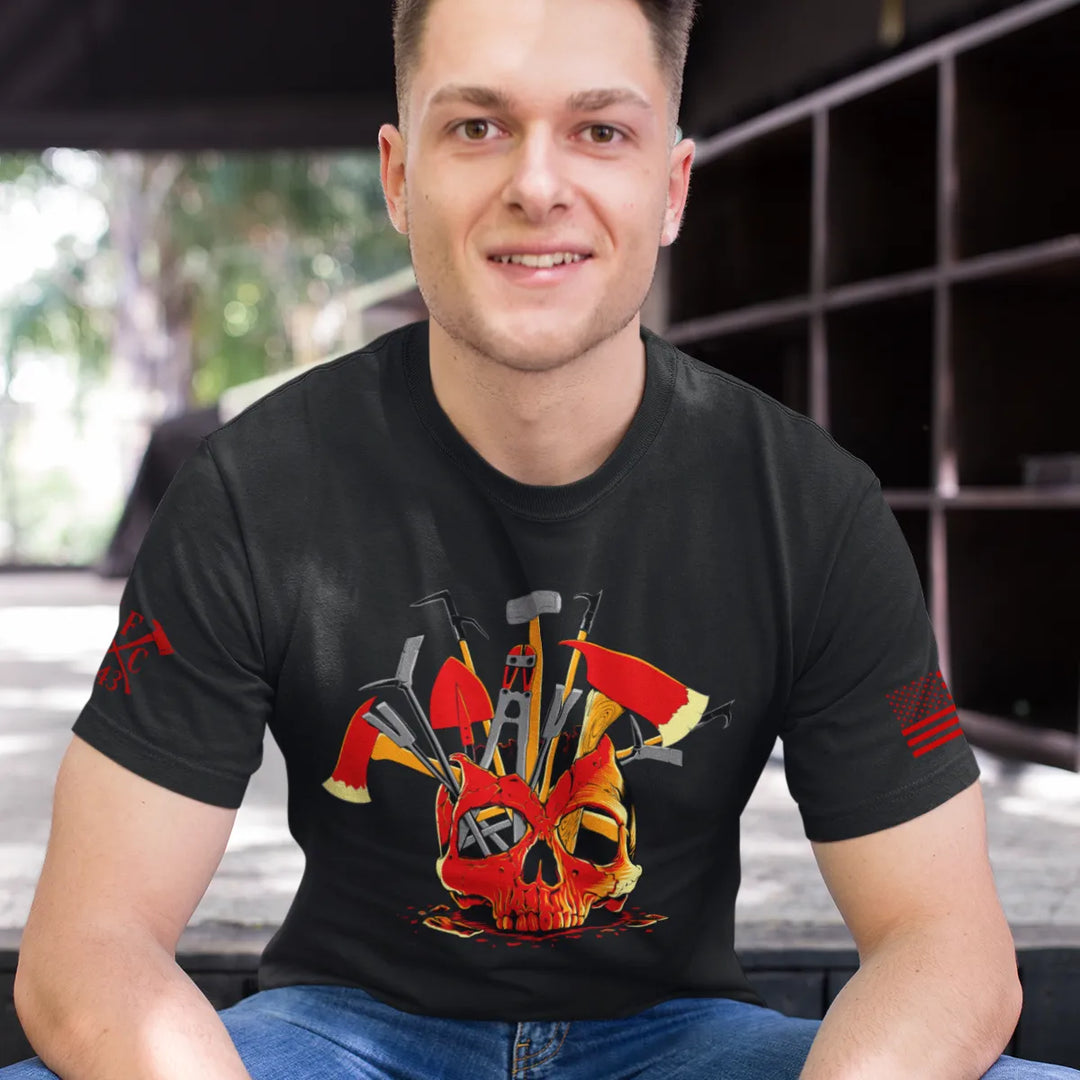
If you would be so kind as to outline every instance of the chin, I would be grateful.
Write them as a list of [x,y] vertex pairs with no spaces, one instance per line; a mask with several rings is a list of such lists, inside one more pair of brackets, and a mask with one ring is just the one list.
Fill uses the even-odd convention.
[[492,342],[489,349],[484,352],[486,356],[503,367],[520,372],[545,372],[555,370],[573,361],[588,351],[588,347],[572,341],[556,342],[549,345],[538,342],[531,342],[527,345],[519,340],[508,339],[504,341]]
[[545,372],[555,370],[572,362],[605,342],[626,327],[638,312],[636,308],[621,319],[614,319],[604,305],[599,305],[590,316],[570,322],[559,311],[516,318],[510,313],[506,319],[489,319],[481,315],[442,325],[451,336],[474,351],[504,367],[521,372]]
[[478,351],[484,352],[489,358],[504,366],[518,371],[539,372],[554,370],[575,360],[600,342],[592,334],[575,333],[564,327],[554,330],[524,326],[519,332],[494,332],[487,336],[487,340],[478,343]]

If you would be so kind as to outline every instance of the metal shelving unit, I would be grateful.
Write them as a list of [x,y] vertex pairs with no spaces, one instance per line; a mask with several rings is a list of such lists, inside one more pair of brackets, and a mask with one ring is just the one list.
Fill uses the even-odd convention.
[[1024,487],[1022,458],[1080,450],[1080,0],[1032,0],[701,142],[683,236],[670,253],[668,340],[811,416],[875,469],[914,553],[939,642],[942,663],[972,742],[1026,758],[1080,771],[1080,486]]

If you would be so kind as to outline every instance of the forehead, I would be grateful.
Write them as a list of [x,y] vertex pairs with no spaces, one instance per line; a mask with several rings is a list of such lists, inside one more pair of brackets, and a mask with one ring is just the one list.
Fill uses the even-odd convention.
[[462,85],[503,88],[505,97],[514,101],[563,101],[597,87],[617,87],[647,100],[659,114],[664,108],[666,88],[654,46],[650,24],[636,0],[434,0],[429,10],[409,93],[411,106],[422,114],[449,98],[448,88]]

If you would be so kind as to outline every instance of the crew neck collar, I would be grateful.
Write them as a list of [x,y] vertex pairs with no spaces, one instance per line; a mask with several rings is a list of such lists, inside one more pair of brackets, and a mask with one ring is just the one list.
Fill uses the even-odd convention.
[[408,393],[417,416],[441,450],[466,472],[489,496],[515,514],[535,520],[562,520],[584,513],[607,494],[627,475],[653,442],[667,414],[675,387],[676,359],[673,347],[643,326],[640,335],[646,351],[646,379],[643,397],[625,435],[610,455],[593,473],[573,483],[562,485],[532,485],[519,482],[491,465],[462,437],[436,399],[430,375],[428,321],[410,325],[405,332],[403,365]]

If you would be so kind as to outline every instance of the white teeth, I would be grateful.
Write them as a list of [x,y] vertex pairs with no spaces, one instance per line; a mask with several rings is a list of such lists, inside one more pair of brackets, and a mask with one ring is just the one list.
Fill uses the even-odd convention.
[[505,264],[511,263],[532,268],[550,268],[567,263],[576,263],[584,260],[587,256],[567,252],[541,255],[522,254],[496,256],[497,260]]

